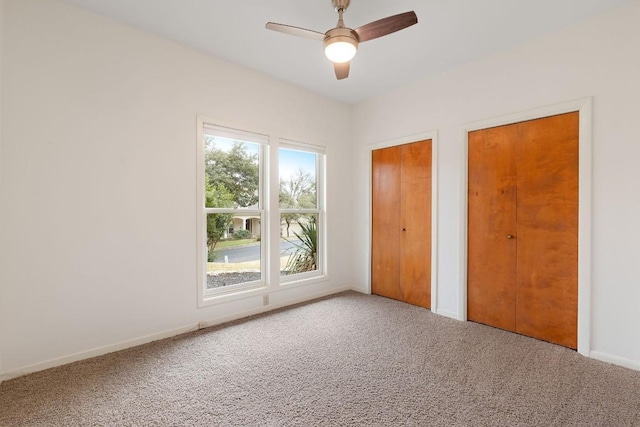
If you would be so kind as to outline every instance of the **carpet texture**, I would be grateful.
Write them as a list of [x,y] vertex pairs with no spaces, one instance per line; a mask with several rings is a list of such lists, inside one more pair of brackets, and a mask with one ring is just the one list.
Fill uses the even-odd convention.
[[640,426],[640,373],[586,358],[568,349],[470,322],[460,322],[434,315],[427,310],[379,297],[348,292],[331,297],[14,379],[0,384],[0,426],[394,426]]

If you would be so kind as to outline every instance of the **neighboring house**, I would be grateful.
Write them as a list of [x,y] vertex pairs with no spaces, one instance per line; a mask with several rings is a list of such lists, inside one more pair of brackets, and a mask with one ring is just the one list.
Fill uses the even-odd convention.
[[[238,230],[248,230],[254,238],[260,237],[261,233],[260,225],[261,223],[260,218],[254,215],[235,215],[233,218],[233,222],[231,226],[225,234],[224,238],[228,238],[233,233]],[[284,237],[295,237],[295,233],[301,233],[301,229],[298,222],[294,221],[289,224],[289,228],[287,233],[287,222],[282,221],[280,229],[280,235]]]
[[[233,216],[232,224],[225,234],[224,238],[229,238],[235,231],[242,230],[246,230],[250,232],[254,238],[261,237],[261,227],[260,229],[261,222],[260,217],[254,214],[248,213],[245,215],[241,215],[242,211],[238,209],[238,214]],[[280,236],[285,237],[295,237],[295,233],[301,234],[301,229],[298,220],[292,220],[289,224],[282,218],[280,229]],[[257,204],[246,208],[248,210],[254,210],[258,209]]]
[[226,238],[235,231],[240,230],[247,230],[251,233],[254,238],[261,236],[260,225],[260,218],[254,215],[248,215],[246,216],[240,215],[233,217],[233,223],[224,237]]
[[[243,209],[245,209],[252,212],[259,209],[256,203],[255,205],[250,206],[237,210],[238,214],[234,215],[232,221],[231,225],[225,234],[224,238],[230,237],[235,231],[242,230],[246,230],[250,232],[254,238],[260,237],[261,233],[260,224],[261,224],[260,217],[254,213],[247,212],[243,212]],[[233,206],[237,208],[237,205]]]

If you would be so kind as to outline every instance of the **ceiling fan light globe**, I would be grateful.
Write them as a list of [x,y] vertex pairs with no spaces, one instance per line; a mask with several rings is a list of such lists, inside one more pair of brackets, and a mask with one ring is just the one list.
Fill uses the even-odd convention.
[[[331,35],[326,37],[324,41],[324,53],[330,61],[339,64],[351,61],[356,54],[358,47],[358,42],[352,35],[347,33],[348,34]],[[347,29],[338,29],[343,33]]]
[[348,62],[355,56],[357,49],[355,45],[346,41],[337,41],[326,45],[325,50],[325,54],[329,60],[335,63],[343,63]]

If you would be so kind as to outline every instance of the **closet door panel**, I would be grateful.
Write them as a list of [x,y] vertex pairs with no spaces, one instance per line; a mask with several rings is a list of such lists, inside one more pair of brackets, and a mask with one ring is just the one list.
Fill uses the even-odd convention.
[[516,307],[517,319],[516,332],[572,348],[577,348],[578,224],[578,157],[579,113],[576,112],[520,123],[517,150],[518,185],[517,204],[518,229],[516,235],[518,243],[517,263],[518,267]]
[[517,125],[508,125],[471,132],[468,138],[468,255],[467,286],[467,317],[471,320],[511,331],[515,331],[516,265],[516,193],[515,140],[517,136]]
[[406,302],[427,308],[431,307],[431,214],[432,146],[431,139],[401,146],[401,197],[400,220],[401,229],[400,242],[400,285]]
[[400,216],[400,208],[401,188],[400,184],[401,172],[401,147],[392,147],[372,151],[372,274],[371,281],[372,293],[399,300],[404,300],[400,285],[400,265],[398,261],[400,254],[400,235],[401,231]]

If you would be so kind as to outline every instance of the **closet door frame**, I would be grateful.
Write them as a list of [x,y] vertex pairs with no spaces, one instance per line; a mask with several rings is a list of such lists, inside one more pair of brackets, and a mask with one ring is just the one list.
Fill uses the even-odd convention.
[[438,244],[437,233],[438,192],[437,194],[438,182],[437,156],[438,138],[438,131],[429,131],[423,133],[380,142],[369,145],[368,150],[369,186],[369,228],[367,246],[368,250],[367,289],[367,293],[371,295],[371,281],[372,261],[371,257],[372,231],[372,226],[373,178],[372,169],[373,151],[375,150],[418,142],[426,140],[431,140],[431,175],[432,179],[431,196],[431,276],[430,280],[431,284],[431,312],[438,313],[437,296],[437,248]]
[[579,164],[578,179],[579,183],[578,228],[578,313],[577,352],[590,358],[591,346],[591,296],[592,292],[591,263],[592,183],[592,98],[589,97],[563,103],[467,124],[462,127],[463,159],[462,166],[460,212],[460,244],[459,263],[460,271],[458,320],[467,321],[467,269],[468,183],[468,136],[470,132],[483,129],[517,123],[572,112],[579,112]]

